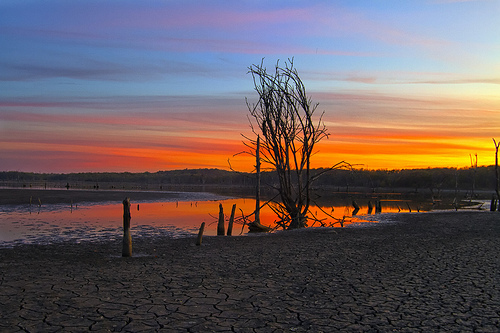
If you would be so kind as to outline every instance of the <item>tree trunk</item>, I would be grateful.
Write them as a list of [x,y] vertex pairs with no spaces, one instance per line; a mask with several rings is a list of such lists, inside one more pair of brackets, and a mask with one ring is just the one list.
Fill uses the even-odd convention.
[[304,228],[305,226],[306,219],[305,218],[300,212],[295,212],[291,214],[290,213],[291,221],[288,228],[289,229],[293,229]]

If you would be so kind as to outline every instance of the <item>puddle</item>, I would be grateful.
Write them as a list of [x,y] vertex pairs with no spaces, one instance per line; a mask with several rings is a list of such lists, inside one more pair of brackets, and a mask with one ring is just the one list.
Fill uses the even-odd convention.
[[[81,204],[72,206],[59,204],[30,207],[29,205],[9,206],[0,206],[0,247],[8,247],[18,244],[45,244],[66,241],[76,242],[89,241],[107,241],[120,240],[123,232],[123,207],[121,203],[104,203],[100,204]],[[204,235],[216,235],[219,206],[222,202],[226,218],[226,230],[229,216],[233,204],[237,205],[233,235],[246,234],[249,228],[242,229],[243,224],[242,213],[249,214],[254,211],[255,203],[253,199],[238,198],[234,199],[195,201],[161,202],[145,202],[131,203],[131,229],[132,237],[187,237],[196,235],[202,222],[206,223]],[[366,215],[369,207],[361,205],[357,216],[352,217],[353,207],[339,204],[328,207],[312,206],[310,210],[315,217],[337,227],[342,226],[339,221],[343,221],[343,226],[358,226],[368,223],[376,222],[375,215]],[[261,223],[268,226],[275,226],[276,215],[268,208],[264,208],[261,212]],[[396,212],[405,211],[403,205],[384,203],[384,212]],[[313,226],[320,227],[320,223],[316,222]]]

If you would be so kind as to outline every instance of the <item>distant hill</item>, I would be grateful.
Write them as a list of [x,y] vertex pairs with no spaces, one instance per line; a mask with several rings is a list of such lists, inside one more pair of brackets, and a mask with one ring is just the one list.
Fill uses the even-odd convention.
[[[205,187],[252,187],[256,184],[254,174],[236,172],[217,169],[185,169],[179,170],[137,173],[124,172],[120,173],[73,173],[61,174],[8,171],[0,172],[0,186],[29,187],[45,187],[49,188],[69,186],[79,188],[99,188],[104,189],[135,188],[145,190],[166,190],[185,186],[187,190],[199,190]],[[366,188],[374,191],[379,188],[410,188],[416,191],[425,190],[459,189],[463,191],[482,190],[494,190],[495,186],[494,166],[488,166],[475,169],[436,168],[392,170],[335,170],[327,172],[319,177],[313,186],[321,188],[340,188],[348,190],[354,188]],[[261,177],[263,185],[278,185],[278,180],[274,172],[264,172]],[[325,169],[316,169],[311,172],[318,174]]]

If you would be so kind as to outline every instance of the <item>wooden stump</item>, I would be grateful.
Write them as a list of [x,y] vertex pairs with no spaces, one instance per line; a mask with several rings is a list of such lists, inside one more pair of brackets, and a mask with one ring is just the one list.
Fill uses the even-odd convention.
[[206,222],[202,222],[202,224],[201,224],[197,238],[196,245],[199,246],[202,244],[202,239],[204,231],[205,223]]
[[352,200],[352,205],[354,209],[352,213],[352,216],[354,216],[359,212],[360,208],[358,204],[357,205],[356,201]]
[[224,236],[225,234],[224,217],[223,208],[222,204],[219,204],[219,216],[217,228],[217,235],[220,236]]
[[131,199],[127,198],[123,201],[123,207],[124,211],[123,216],[123,226],[124,230],[122,246],[122,257],[131,257],[132,255],[132,241],[130,231],[130,222],[131,218],[130,209],[130,200]]
[[232,232],[234,221],[235,212],[236,208],[236,204],[233,204],[231,213],[228,226],[227,234],[228,236],[232,236]]
[[496,211],[497,202],[495,198],[493,196],[490,203],[490,211],[492,211],[492,212]]
[[372,214],[373,208],[373,206],[371,202],[372,201],[368,201],[368,214]]

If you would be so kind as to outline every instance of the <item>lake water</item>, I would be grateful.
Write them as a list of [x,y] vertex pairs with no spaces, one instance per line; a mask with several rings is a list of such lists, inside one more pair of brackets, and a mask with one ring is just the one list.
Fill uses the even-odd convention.
[[[88,241],[121,240],[123,230],[123,205],[119,202],[112,203],[68,205],[43,205],[39,207],[35,205],[5,206],[0,206],[0,247],[8,247],[18,244],[44,244],[65,241],[79,242]],[[232,205],[236,203],[236,222],[233,228],[233,235],[247,234],[248,228],[243,228],[242,211],[246,215],[251,214],[255,208],[255,200],[239,198],[227,199],[221,198],[217,200],[164,202],[147,202],[131,203],[131,229],[132,237],[157,236],[179,237],[196,236],[202,222],[206,223],[204,235],[216,235],[219,207],[222,203],[226,219],[226,228]],[[368,206],[360,205],[360,210],[357,216],[352,217],[353,207],[344,203],[340,203],[327,207],[321,207],[311,206],[311,212],[319,219],[324,219],[329,224],[335,222],[335,227],[341,227],[339,223],[330,216],[343,221],[345,226],[355,223],[373,223],[373,215],[367,218]],[[383,212],[410,211],[404,202],[392,201],[383,202]],[[261,210],[261,223],[273,227],[276,216],[268,207]],[[318,222],[313,226],[321,226]]]

